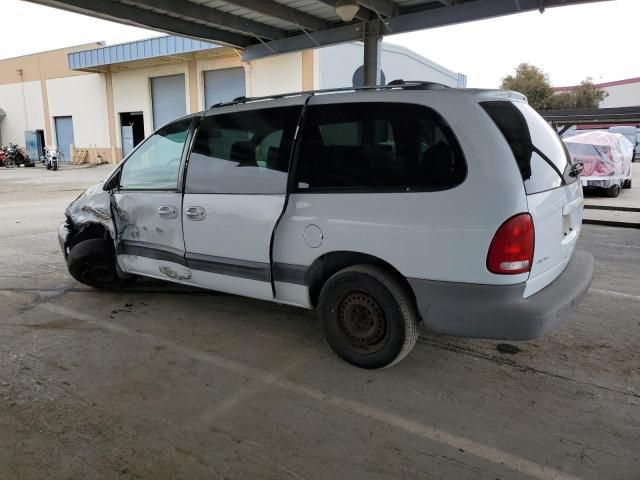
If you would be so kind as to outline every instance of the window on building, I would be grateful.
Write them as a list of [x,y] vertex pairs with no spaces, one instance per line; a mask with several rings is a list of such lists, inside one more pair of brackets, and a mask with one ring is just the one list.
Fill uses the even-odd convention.
[[409,104],[383,103],[349,103],[313,106],[308,108],[299,151],[297,183],[300,190],[321,189],[376,189],[440,190],[450,188],[462,182],[466,174],[466,166],[461,149],[453,134],[440,115],[428,108]]
[[167,125],[146,140],[127,160],[123,166],[120,178],[120,188],[128,190],[173,190],[178,188],[178,178],[183,150],[191,123],[191,119],[186,119]]
[[285,193],[286,189],[289,161],[294,133],[301,111],[301,106],[271,108],[208,116],[203,120],[197,133],[189,161],[186,185],[186,193],[271,194]]

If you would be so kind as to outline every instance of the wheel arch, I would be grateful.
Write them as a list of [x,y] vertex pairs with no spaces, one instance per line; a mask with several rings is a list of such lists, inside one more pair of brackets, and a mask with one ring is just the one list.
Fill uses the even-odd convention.
[[415,305],[416,299],[415,294],[411,286],[405,276],[390,263],[376,256],[356,251],[332,251],[324,254],[317,258],[312,264],[307,271],[305,277],[309,292],[309,299],[312,306],[317,307],[321,290],[329,278],[342,269],[356,265],[364,264],[375,265],[383,269],[391,274],[402,284],[413,300]]
[[71,221],[66,222],[70,234],[67,240],[67,247],[70,249],[77,244],[85,240],[101,238],[107,240],[112,244],[114,243],[111,234],[105,226],[97,222],[87,222],[79,225],[75,224]]

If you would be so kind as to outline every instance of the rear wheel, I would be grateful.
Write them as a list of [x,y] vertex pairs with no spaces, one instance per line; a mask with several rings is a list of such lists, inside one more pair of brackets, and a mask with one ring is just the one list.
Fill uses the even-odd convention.
[[124,282],[118,275],[115,261],[115,257],[111,243],[103,239],[89,239],[81,242],[72,247],[67,258],[67,266],[70,274],[78,281],[86,285],[97,288],[108,289],[118,288],[122,286]]
[[611,197],[613,198],[618,197],[618,196],[620,192],[620,185],[617,185],[617,184],[605,189],[605,194],[607,197]]
[[358,265],[343,269],[332,276],[326,283],[321,291],[318,307],[322,330],[329,345],[341,358],[359,367],[371,369],[388,367],[402,360],[414,348],[418,335],[418,316],[412,297],[401,282],[381,268],[371,265]]

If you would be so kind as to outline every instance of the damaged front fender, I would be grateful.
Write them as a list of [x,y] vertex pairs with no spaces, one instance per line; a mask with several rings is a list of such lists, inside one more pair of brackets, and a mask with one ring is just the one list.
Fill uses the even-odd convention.
[[111,208],[111,194],[103,189],[103,182],[100,182],[83,193],[66,208],[65,213],[67,220],[66,228],[69,232],[65,239],[63,249],[65,253],[70,239],[82,233],[88,228],[98,226],[102,227],[109,235],[115,246],[116,233]]

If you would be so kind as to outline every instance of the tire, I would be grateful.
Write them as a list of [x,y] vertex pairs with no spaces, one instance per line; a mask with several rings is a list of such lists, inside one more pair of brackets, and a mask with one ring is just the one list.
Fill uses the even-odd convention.
[[53,171],[57,171],[58,167],[58,165],[59,164],[55,163],[53,165]]
[[7,158],[5,161],[5,167],[8,168],[14,168],[16,165],[15,160],[12,158]]
[[319,298],[318,309],[322,331],[328,344],[336,354],[346,361],[359,367],[370,369],[389,367],[403,359],[415,346],[418,336],[418,314],[412,297],[405,287],[392,275],[380,268],[372,265],[356,265],[339,271],[328,280],[323,287]]
[[115,257],[111,243],[103,239],[89,239],[81,242],[72,247],[67,258],[67,265],[69,272],[73,278],[82,283],[89,286],[102,289],[115,289],[123,286],[124,282],[117,274],[117,268],[115,262]]
[[46,167],[47,170],[50,170],[52,168],[50,164],[47,164]]
[[605,196],[613,198],[618,197],[618,196],[620,192],[620,186],[618,185],[614,185],[604,190],[606,191],[605,192]]
[[624,181],[622,188],[625,189],[630,189],[632,186],[632,179],[628,179]]

